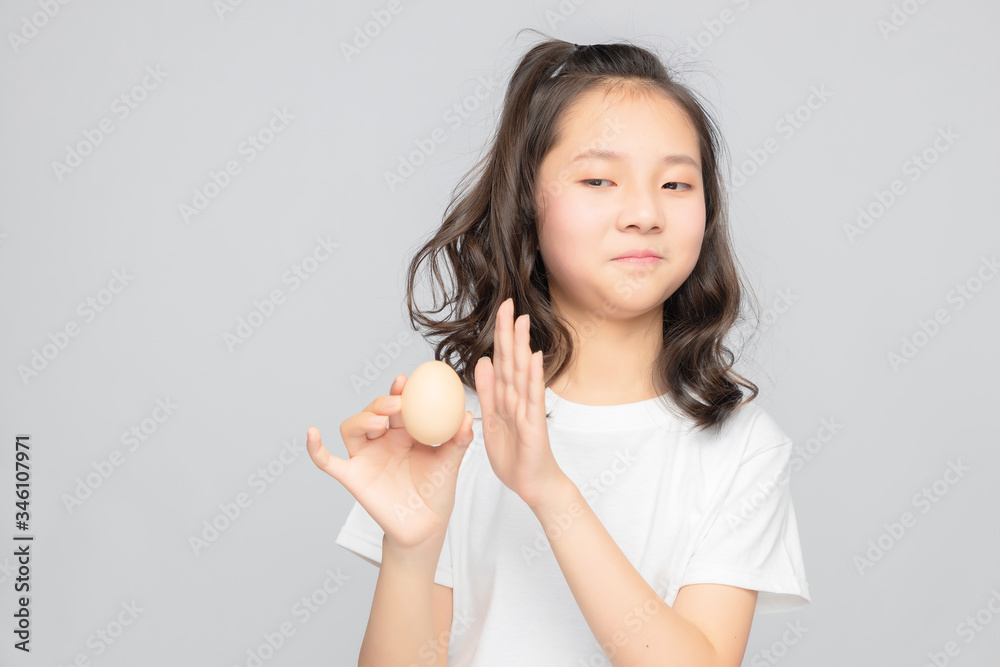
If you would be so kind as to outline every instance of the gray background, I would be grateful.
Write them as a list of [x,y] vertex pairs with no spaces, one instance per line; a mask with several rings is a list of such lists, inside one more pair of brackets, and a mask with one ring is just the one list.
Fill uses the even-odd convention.
[[[740,365],[761,386],[760,402],[802,449],[791,483],[813,602],[802,611],[756,618],[743,665],[921,665],[955,641],[950,665],[985,665],[1000,647],[1000,593],[996,415],[1000,282],[982,264],[1000,251],[996,209],[999,7],[990,2],[512,2],[493,4],[409,1],[350,63],[340,49],[387,3],[244,2],[221,16],[211,1],[69,3],[48,19],[37,1],[15,0],[0,7],[1,154],[0,283],[0,423],[3,512],[1,664],[68,665],[82,653],[96,665],[239,665],[285,622],[295,630],[266,665],[351,665],[357,659],[378,570],[333,542],[354,497],[312,464],[304,450],[306,426],[316,424],[334,455],[346,456],[337,427],[432,354],[419,337],[394,350],[391,343],[406,331],[403,263],[437,225],[456,180],[475,162],[497,115],[511,67],[536,38],[516,31],[529,26],[578,44],[630,39],[687,65],[686,81],[709,99],[720,119],[737,172],[770,138],[778,148],[734,193],[731,211],[737,255],[759,297],[765,326]],[[32,441],[32,654],[13,651],[13,441],[26,432]],[[383,177],[437,127],[448,138],[393,192]],[[243,169],[204,211],[185,222],[179,210],[232,159]],[[230,351],[223,338],[276,288],[286,299],[243,344]],[[104,119],[115,128],[61,181],[52,166]],[[340,245],[296,290],[282,275],[312,254],[319,237]],[[295,116],[251,162],[239,144],[268,125],[276,107]],[[845,230],[898,179],[903,193],[852,243]],[[251,503],[197,555],[190,542],[243,493]],[[38,374],[23,380],[19,370],[73,321],[80,329]],[[132,602],[143,611],[99,656],[92,637]],[[114,101],[142,82],[147,67],[168,73],[124,119]],[[77,305],[102,296],[117,269],[133,277],[90,322]],[[120,464],[73,508],[65,501],[117,451]],[[332,572],[340,586],[307,619],[297,612],[302,599],[319,594]],[[777,129],[782,117],[798,112],[804,120],[791,137]],[[149,435],[131,450],[120,438],[145,422]],[[151,421],[158,399],[178,406],[162,424]],[[911,359],[893,368],[888,354],[903,354],[905,340],[919,345]],[[468,116],[456,128],[445,120],[447,110],[465,104]],[[813,86],[833,93],[822,104],[804,108]],[[884,553],[867,568],[856,562],[881,541]],[[925,151],[934,164],[914,173],[911,158]],[[485,100],[475,97],[481,78],[497,83]],[[970,469],[951,483],[944,473],[953,463]],[[934,149],[937,132],[950,128],[955,139]],[[979,613],[980,631],[959,626]],[[898,31],[879,30],[897,12]],[[907,511],[915,521],[891,533]],[[975,297],[958,303],[958,284]]]

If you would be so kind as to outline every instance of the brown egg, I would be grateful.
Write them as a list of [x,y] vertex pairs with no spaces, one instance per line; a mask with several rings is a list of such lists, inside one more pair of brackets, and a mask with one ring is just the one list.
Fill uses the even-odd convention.
[[458,374],[447,364],[441,361],[431,360],[418,366],[407,379],[401,394],[401,416],[407,432],[421,444],[438,445],[451,439],[461,427],[466,412],[464,386]]

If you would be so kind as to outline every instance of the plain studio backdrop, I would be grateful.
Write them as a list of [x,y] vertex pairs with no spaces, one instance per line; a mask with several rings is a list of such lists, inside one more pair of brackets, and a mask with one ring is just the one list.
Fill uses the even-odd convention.
[[[732,224],[737,256],[761,304],[759,332],[738,366],[761,386],[760,402],[797,444],[792,485],[812,603],[800,611],[757,618],[744,665],[862,665],[981,664],[1000,653],[1000,591],[996,408],[1000,308],[997,131],[1000,7],[987,1],[769,2],[398,2],[72,2],[13,0],[0,7],[0,155],[0,333],[1,663],[5,665],[254,665],[355,665],[378,570],[333,542],[354,497],[313,465],[305,451],[306,427],[316,424],[332,454],[347,457],[337,427],[433,353],[410,329],[403,300],[404,262],[438,224],[458,178],[477,161],[497,119],[507,77],[536,36],[516,33],[527,26],[580,45],[630,39],[678,66],[717,114],[732,157]],[[14,650],[19,563],[13,552],[30,534],[30,654]],[[31,435],[29,521],[17,528],[15,482],[16,436]]]

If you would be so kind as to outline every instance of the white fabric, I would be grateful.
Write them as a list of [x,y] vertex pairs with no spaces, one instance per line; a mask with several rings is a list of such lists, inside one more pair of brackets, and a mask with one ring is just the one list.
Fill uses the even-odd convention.
[[[718,436],[709,431],[694,434],[686,420],[661,406],[660,399],[610,406],[588,406],[570,402],[545,389],[549,436],[554,455],[630,562],[667,604],[672,604],[681,586],[697,583],[720,583],[759,591],[756,614],[795,610],[810,601],[788,477],[792,442],[769,415],[753,401],[731,416]],[[490,465],[482,440],[481,413],[475,392],[466,388],[467,409],[472,410],[474,438],[459,469],[455,503],[434,581],[453,588],[453,612],[448,667],[490,667],[514,665],[610,665],[589,628],[552,553],[541,524],[524,502],[498,480]],[[380,562],[383,531],[356,501],[335,542],[374,563]]]

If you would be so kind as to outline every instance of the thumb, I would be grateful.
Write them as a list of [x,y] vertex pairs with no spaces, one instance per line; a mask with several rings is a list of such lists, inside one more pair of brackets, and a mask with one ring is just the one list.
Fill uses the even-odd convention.
[[463,456],[465,451],[471,443],[474,437],[472,428],[473,418],[471,411],[466,410],[462,423],[458,431],[452,438],[442,445],[459,452],[458,457]]
[[311,459],[315,465],[335,479],[343,484],[342,479],[346,472],[348,463],[344,460],[332,455],[323,444],[319,430],[314,426],[310,425],[307,429],[307,451]]

